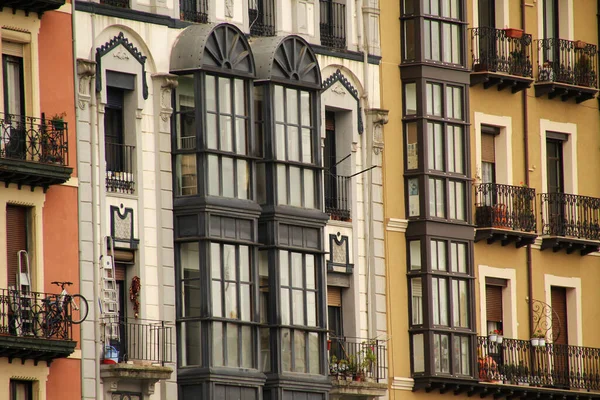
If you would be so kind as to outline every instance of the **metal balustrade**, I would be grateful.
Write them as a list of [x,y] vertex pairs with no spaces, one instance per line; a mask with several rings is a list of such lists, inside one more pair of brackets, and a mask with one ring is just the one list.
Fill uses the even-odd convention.
[[105,143],[106,172],[106,185],[107,191],[111,192],[126,193],[133,194],[135,189],[134,157],[135,153],[135,146],[116,143]]
[[524,77],[532,77],[533,69],[533,64],[532,35],[521,33],[520,38],[510,34],[507,34],[507,30],[487,27],[470,28],[472,43],[472,67],[475,72],[485,71],[494,72],[499,72]]
[[329,0],[320,0],[320,34],[321,44],[324,46],[336,49],[346,49],[346,5]]
[[541,196],[543,235],[573,237],[581,239],[594,240],[600,240],[600,199],[592,197],[561,193],[543,193]]
[[250,34],[253,36],[275,36],[275,5],[274,0],[251,0],[249,3],[249,14]]
[[556,82],[593,88],[598,88],[598,59],[597,46],[580,41],[576,41],[554,38],[537,40],[538,60],[538,82]]
[[349,221],[351,217],[350,208],[350,177],[342,176],[336,176],[326,172],[324,179],[325,205],[326,213],[330,214],[331,219],[345,221]]
[[493,227],[528,232],[536,232],[535,204],[535,189],[522,186],[517,186],[489,183],[476,185],[476,213],[475,220],[478,228]]
[[387,378],[387,349],[384,341],[373,339],[366,339],[342,337],[330,337],[328,341],[329,363],[329,372],[330,376],[344,377],[371,380],[375,382],[385,382]]
[[208,23],[208,0],[179,0],[180,8],[180,19],[191,22],[202,23]]

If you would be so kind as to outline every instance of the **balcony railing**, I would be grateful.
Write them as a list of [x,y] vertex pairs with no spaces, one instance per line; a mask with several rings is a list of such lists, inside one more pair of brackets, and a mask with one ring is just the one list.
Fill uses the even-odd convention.
[[180,0],[180,18],[186,21],[200,23],[208,23],[208,0]]
[[350,191],[350,177],[332,175],[326,172],[324,181],[325,187],[325,203],[326,213],[330,214],[331,219],[337,220],[348,221],[350,220],[350,199],[349,195]]
[[174,361],[173,351],[174,339],[174,327],[163,321],[152,321],[133,319],[122,321],[104,322],[104,340],[105,358],[112,356],[118,356],[118,362],[136,361],[149,362],[163,365]]
[[346,8],[345,4],[336,3],[331,0],[320,0],[320,32],[321,44],[324,46],[337,49],[346,49]]
[[560,193],[542,193],[541,198],[542,214],[543,234],[551,236],[560,236],[591,240],[600,240],[600,198]]
[[501,343],[492,342],[486,337],[478,337],[478,357],[479,379],[483,381],[501,382],[507,384],[526,384],[530,386],[550,387],[564,389],[582,389],[590,391],[600,391],[600,349],[595,348],[555,344],[547,344],[540,346],[533,346],[529,340],[503,339]]
[[115,143],[105,143],[106,155],[106,185],[107,191],[111,192],[126,193],[133,194],[135,188],[134,165],[135,146]]
[[65,166],[68,166],[68,147],[67,142],[68,134],[67,123],[63,121],[54,121],[41,118],[0,113],[0,157],[2,158]]
[[249,3],[249,10],[250,32],[252,36],[275,36],[275,5],[274,0],[251,0]]
[[384,382],[387,378],[386,374],[387,368],[387,349],[384,341],[353,338],[345,338],[330,337],[328,341],[329,359],[329,372],[330,376],[335,376],[339,378],[347,378],[350,380],[371,380],[375,382]]
[[532,78],[532,72],[533,68],[532,59],[532,36],[529,34],[523,34],[519,37],[511,37],[515,35],[507,35],[507,30],[487,27],[471,28],[473,70],[477,72],[481,71],[498,72],[524,77]]
[[130,8],[129,0],[100,0],[100,4],[104,4],[116,7],[125,8]]
[[478,228],[493,227],[528,232],[536,232],[535,206],[535,189],[522,186],[517,186],[489,183],[476,185],[476,224]]
[[597,75],[598,71],[597,50],[597,45],[584,43],[580,41],[573,41],[555,38],[543,39],[537,41],[538,53],[538,82],[555,82],[594,88],[598,88],[598,80]]

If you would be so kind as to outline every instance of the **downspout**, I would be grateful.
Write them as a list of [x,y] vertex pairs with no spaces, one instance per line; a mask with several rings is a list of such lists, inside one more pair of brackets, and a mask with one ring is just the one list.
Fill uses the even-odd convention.
[[[528,188],[530,185],[529,170],[529,146],[528,123],[528,106],[527,89],[521,90],[522,96],[523,128],[524,158],[524,174],[525,184]],[[531,244],[528,244],[526,250],[527,277],[528,281],[529,327],[530,337],[533,333],[534,328],[533,317],[533,277],[532,254]],[[526,0],[521,0],[521,23],[523,32],[526,32]],[[534,204],[537,199],[534,198]]]

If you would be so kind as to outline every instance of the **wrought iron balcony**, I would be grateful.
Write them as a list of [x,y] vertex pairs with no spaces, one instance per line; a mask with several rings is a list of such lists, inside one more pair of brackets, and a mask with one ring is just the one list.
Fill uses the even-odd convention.
[[324,46],[336,49],[346,49],[346,4],[337,3],[332,0],[320,0],[320,32],[321,44]]
[[576,41],[554,38],[537,40],[538,60],[538,75],[536,83],[536,96],[547,94],[551,99],[559,95],[564,102],[573,96],[578,103],[593,98],[597,92],[598,86],[598,75],[597,46],[580,41]]
[[275,36],[275,5],[274,0],[255,0],[249,3],[249,8],[250,34],[253,36]]
[[330,214],[330,218],[334,220],[351,221],[350,204],[350,180],[351,178],[343,176],[337,176],[327,173],[326,173],[324,178],[325,194],[325,203],[326,213]]
[[530,340],[503,339],[501,343],[490,341],[488,337],[478,337],[478,359],[479,381],[493,382],[516,385],[527,385],[531,387],[541,387],[563,389],[581,389],[589,391],[600,391],[600,349],[596,348],[556,344],[533,345]]
[[598,250],[600,238],[600,198],[561,193],[542,193],[541,197],[543,236],[542,249],[552,248],[557,251],[563,248],[569,253],[580,249],[582,255]]
[[3,0],[0,4],[0,11],[2,7],[11,8],[14,10],[18,9],[23,10],[28,13],[29,12],[35,12],[40,15],[47,11],[54,10],[59,8],[65,4],[65,0],[32,0],[28,1],[18,0]]
[[34,186],[40,186],[46,188],[50,185],[64,183],[69,179],[72,169],[68,167],[68,130],[67,123],[61,120],[48,120],[44,118],[36,118],[27,116],[4,114],[0,113],[0,179],[8,183],[24,184]]
[[200,23],[208,23],[208,0],[179,0],[180,8],[180,18],[186,21]]
[[135,190],[134,157],[135,153],[135,146],[116,143],[105,143],[106,173],[106,187],[108,192],[112,192],[133,194]]
[[512,241],[519,247],[532,243],[536,236],[535,199],[535,189],[523,186],[517,186],[489,183],[476,185],[476,213],[475,218],[477,229],[475,241],[486,239],[490,244],[497,240],[501,240],[504,245]]
[[100,4],[104,4],[116,7],[123,8],[130,8],[129,0],[100,0]]
[[510,87],[514,93],[529,87],[533,81],[533,63],[532,36],[515,29],[499,29],[487,27],[471,28],[473,75],[471,77],[471,84],[483,83],[485,89],[498,85],[499,90]]
[[72,324],[69,317],[69,308],[65,307],[64,311],[57,313],[52,305],[57,303],[57,295],[45,293],[7,289],[0,289],[0,357],[17,358],[51,362],[54,359],[67,357],[74,351],[76,343],[73,339],[72,330]]
[[366,339],[339,337],[330,337],[328,341],[329,363],[329,374],[335,387],[329,393],[333,395],[342,393],[346,396],[380,396],[385,395],[387,387],[387,349],[384,341],[374,339],[370,340]]

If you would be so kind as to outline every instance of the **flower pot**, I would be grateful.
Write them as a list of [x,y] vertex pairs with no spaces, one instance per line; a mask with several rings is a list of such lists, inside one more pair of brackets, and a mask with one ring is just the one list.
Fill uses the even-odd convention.
[[55,131],[56,130],[64,130],[64,120],[60,119],[54,119],[56,120],[51,120],[51,123]]
[[501,344],[503,341],[503,336],[501,335],[497,335],[496,342],[496,343]]
[[491,334],[489,335],[488,336],[488,343],[493,343],[497,342],[497,335],[495,334]]
[[531,345],[534,347],[538,347],[539,345],[539,338],[531,338]]
[[539,338],[538,346],[541,347],[545,347],[546,343],[546,339],[544,338]]
[[504,29],[504,30],[506,37],[517,39],[520,39],[523,35],[523,29],[509,28]]
[[574,47],[577,49],[584,49],[586,46],[587,45],[586,42],[579,40],[578,40],[574,42]]

